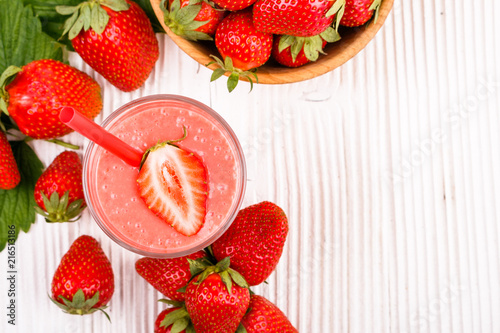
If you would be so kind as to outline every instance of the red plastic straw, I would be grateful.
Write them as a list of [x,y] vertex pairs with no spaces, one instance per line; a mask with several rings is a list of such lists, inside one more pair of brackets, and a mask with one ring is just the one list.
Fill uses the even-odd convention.
[[94,122],[75,110],[71,107],[64,107],[61,111],[59,117],[62,122],[74,130],[121,159],[128,164],[135,167],[139,167],[143,154],[144,153],[130,146],[115,136],[105,130]]

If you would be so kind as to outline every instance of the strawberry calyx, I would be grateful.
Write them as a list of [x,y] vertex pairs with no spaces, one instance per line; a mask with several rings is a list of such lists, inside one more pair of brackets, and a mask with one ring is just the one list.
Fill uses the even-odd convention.
[[125,0],[89,0],[81,3],[75,6],[56,6],[56,11],[62,15],[71,15],[71,17],[65,22],[62,36],[68,34],[68,38],[71,40],[75,38],[82,30],[86,31],[91,28],[98,34],[102,34],[109,21],[109,16],[105,9],[101,6],[107,7],[116,12],[129,10],[130,6]]
[[195,330],[188,312],[184,302],[181,302],[164,299],[160,299],[159,302],[171,305],[173,308],[177,308],[173,311],[168,313],[160,323],[160,327],[166,327],[172,326],[170,332],[173,333],[178,333],[184,331],[187,333],[195,333]]
[[215,69],[214,70],[211,76],[211,82],[218,79],[226,73],[230,73],[228,77],[227,83],[227,87],[230,93],[235,89],[239,81],[240,76],[244,77],[249,81],[250,85],[250,92],[253,88],[253,80],[255,79],[256,83],[258,83],[258,77],[256,74],[257,69],[255,68],[245,71],[238,68],[234,67],[231,57],[227,56],[225,57],[224,61],[214,55],[209,56],[215,60],[206,65],[207,67],[213,64],[216,64],[220,67]]
[[[345,11],[346,0],[336,0],[335,2],[325,15],[327,17],[334,15],[336,15],[333,24],[334,28],[335,26],[335,31],[339,32],[338,31],[341,19]],[[374,0],[377,1],[381,1],[379,0]]]
[[57,300],[49,296],[52,302],[60,308],[66,313],[70,314],[79,315],[91,314],[97,311],[103,312],[106,316],[109,321],[110,319],[109,315],[103,310],[107,308],[107,306],[103,306],[98,308],[93,307],[99,302],[99,290],[91,298],[86,300],[83,290],[79,289],[73,296],[73,298],[71,301],[61,295],[57,296],[64,302],[64,304]]
[[286,35],[281,36],[279,43],[278,49],[280,53],[287,48],[290,47],[290,51],[293,61],[295,62],[297,57],[301,50],[303,50],[304,54],[308,60],[312,61],[316,61],[320,54],[326,54],[323,50],[323,41],[331,43],[338,41],[341,37],[335,29],[329,26],[325,31],[317,35],[309,37],[301,37]]
[[379,15],[379,11],[381,3],[381,0],[374,0],[370,7],[369,6],[369,10],[373,10],[374,11],[373,22],[376,23]]
[[196,21],[195,19],[202,8],[201,4],[204,0],[196,0],[190,1],[189,5],[182,7],[181,6],[180,0],[174,0],[168,7],[167,0],[162,0],[160,7],[164,14],[164,23],[174,33],[188,40],[194,41],[201,40],[214,40],[211,36],[205,33],[195,30],[209,22],[210,21]]
[[77,221],[80,217],[80,215],[86,206],[83,202],[83,199],[78,199],[70,203],[69,202],[69,190],[64,193],[64,194],[60,199],[58,192],[54,191],[51,195],[49,199],[45,193],[41,190],[41,194],[45,208],[45,210],[37,206],[34,207],[35,211],[39,214],[45,217],[46,222],[50,223],[59,222],[73,222]]
[[0,115],[3,111],[6,115],[9,115],[8,108],[9,97],[7,91],[6,92],[6,87],[14,78],[16,74],[22,71],[23,70],[19,67],[15,66],[10,66],[1,74],[0,79]]
[[[243,288],[250,288],[244,277],[238,272],[230,267],[230,257],[226,257],[214,265],[206,265],[211,262],[206,258],[202,258],[195,260],[188,259],[190,264],[190,268],[192,275],[191,280],[187,283],[189,284],[192,280],[196,278],[196,281],[192,281],[194,285],[198,285],[202,283],[209,275],[214,274],[219,274],[223,283],[226,287],[229,294],[232,294],[232,288],[233,282],[239,286]],[[199,259],[205,259],[204,262]],[[186,288],[181,288],[181,290]]]

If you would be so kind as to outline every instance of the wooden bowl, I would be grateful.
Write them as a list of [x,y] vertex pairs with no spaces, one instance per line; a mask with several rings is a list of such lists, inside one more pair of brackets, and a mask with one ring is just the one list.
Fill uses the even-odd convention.
[[[385,21],[392,8],[394,0],[382,0],[381,6],[379,10],[379,16],[376,23],[370,22],[361,27],[355,28],[350,28],[340,27],[339,32],[342,37],[340,41],[333,43],[329,43],[325,48],[326,55],[320,55],[318,60],[297,68],[291,68],[285,67],[271,60],[259,68],[257,73],[260,84],[281,84],[297,82],[307,80],[329,72],[343,64],[353,57],[366,46],[379,30]],[[161,0],[150,0],[156,15],[162,26],[171,39],[186,53],[200,64],[204,66],[213,60],[209,55],[219,55],[214,43],[205,41],[197,42],[188,41],[183,38],[176,35],[164,24],[164,16],[160,6]],[[218,67],[215,63],[209,66],[212,70]]]

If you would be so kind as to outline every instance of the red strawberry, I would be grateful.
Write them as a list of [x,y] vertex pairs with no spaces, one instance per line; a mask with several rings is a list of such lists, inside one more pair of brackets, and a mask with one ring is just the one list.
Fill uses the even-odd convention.
[[37,181],[34,192],[35,200],[39,207],[34,208],[40,215],[44,216],[47,222],[72,222],[77,220],[85,207],[84,197],[82,183],[82,164],[78,155],[72,151],[64,151],[56,157],[46,170],[42,174]]
[[246,313],[241,322],[242,326],[246,329],[247,333],[298,333],[297,329],[295,329],[282,311],[267,299],[261,296],[255,294],[251,296],[249,307],[250,310]]
[[309,37],[297,37],[286,35],[276,36],[273,41],[272,56],[278,63],[288,67],[298,67],[310,62],[318,59],[320,53],[324,55],[323,49],[327,42],[334,42],[340,39],[340,36],[331,26],[322,33],[318,35]]
[[69,37],[75,50],[82,58],[88,64],[112,84],[123,91],[132,91],[143,85],[153,68],[159,56],[158,42],[150,22],[147,16],[138,4],[130,0],[94,0],[83,2],[76,6],[60,6],[56,8],[59,13],[65,15],[73,15],[66,21],[64,34],[69,32]]
[[0,189],[9,190],[15,188],[19,183],[21,178],[20,173],[18,169],[17,164],[14,158],[11,146],[7,139],[6,134],[2,131],[0,131]]
[[114,277],[111,265],[108,259],[97,241],[91,236],[83,235],[74,241],[67,253],[64,255],[54,275],[52,282],[52,301],[67,313],[83,315],[92,313],[98,310],[104,309],[114,293]]
[[213,81],[221,76],[226,72],[231,72],[228,81],[228,88],[230,92],[236,87],[240,74],[252,82],[251,74],[257,79],[257,76],[253,73],[248,71],[264,64],[269,58],[271,54],[272,42],[273,37],[272,34],[262,33],[255,28],[252,21],[252,13],[250,9],[245,10],[231,13],[226,17],[222,21],[218,27],[215,36],[215,44],[223,60],[213,57],[220,68],[214,70],[211,80]]
[[250,299],[250,294],[246,284],[236,272],[229,268],[229,259],[220,262],[215,266],[208,268],[202,273],[194,278],[188,285],[186,289],[186,298],[185,305],[197,333],[234,333],[238,326],[248,307]]
[[151,211],[164,220],[177,231],[186,236],[196,235],[204,223],[206,213],[207,187],[207,174],[204,166],[199,158],[192,153],[178,147],[174,143],[181,140],[177,140],[160,143],[148,149],[144,156],[141,168],[137,179],[139,194]]
[[144,278],[148,282],[157,290],[162,293],[165,297],[175,301],[185,301],[185,294],[177,291],[179,289],[187,285],[188,282],[191,278],[190,266],[188,259],[194,260],[204,258],[207,254],[203,251],[199,251],[183,257],[168,259],[164,259],[144,257],[136,261],[135,267],[138,274]]
[[167,10],[164,3],[161,4],[164,14],[164,22],[169,27],[172,32],[189,40],[212,40],[212,35],[214,35],[217,27],[225,15],[225,11],[214,7],[215,5],[211,5],[207,0],[171,0]]
[[232,224],[226,232],[211,245],[214,256],[218,260],[228,257],[230,257],[232,268],[240,273],[246,280],[250,286],[258,285],[264,281],[273,271],[277,265],[283,250],[284,245],[288,231],[288,224],[286,215],[281,208],[270,202],[262,202],[241,210]]
[[5,111],[13,118],[22,133],[36,139],[52,139],[74,131],[59,120],[59,112],[65,106],[73,107],[88,118],[92,119],[99,114],[102,108],[102,102],[100,86],[88,75],[70,66],[58,61],[46,59],[34,61],[21,68],[12,67],[8,69],[10,76],[16,75],[12,82],[5,87],[5,95],[0,92],[0,96],[9,107]]
[[256,0],[212,0],[219,6],[227,10],[234,11],[242,10],[251,6]]
[[336,13],[343,7],[345,0],[338,0],[334,1],[328,0],[302,0],[281,2],[281,0],[258,0],[254,3],[253,10],[253,21],[256,29],[262,32],[283,35],[288,35],[300,37],[308,37],[320,34],[322,32],[334,22]]
[[345,11],[340,22],[340,25],[351,27],[361,26],[371,19],[375,12],[375,20],[376,20],[381,2],[381,0],[346,0]]

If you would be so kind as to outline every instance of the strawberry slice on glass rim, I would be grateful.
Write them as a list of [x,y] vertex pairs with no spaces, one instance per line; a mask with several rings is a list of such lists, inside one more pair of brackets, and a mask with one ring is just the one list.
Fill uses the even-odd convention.
[[137,181],[139,194],[150,210],[180,233],[186,236],[191,236],[197,234],[204,224],[206,212],[206,201],[208,196],[207,173],[202,161],[193,153],[179,147],[175,144],[184,139],[188,135],[185,126],[183,138],[159,143],[148,149],[143,156]]

